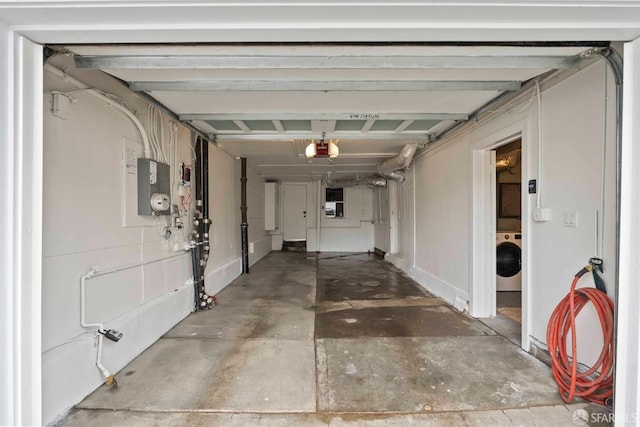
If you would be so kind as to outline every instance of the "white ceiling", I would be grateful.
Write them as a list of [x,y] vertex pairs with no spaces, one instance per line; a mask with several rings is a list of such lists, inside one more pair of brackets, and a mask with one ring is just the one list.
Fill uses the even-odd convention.
[[[267,179],[298,181],[371,175],[375,173],[377,163],[397,154],[404,144],[417,141],[423,146],[457,121],[464,121],[475,111],[508,90],[517,90],[521,84],[556,67],[570,67],[579,62],[578,55],[588,47],[438,46],[382,45],[237,45],[135,46],[118,45],[104,46],[70,45],[65,47],[75,54],[78,67],[100,69],[126,82],[132,87],[151,88],[145,91],[185,120],[211,136],[231,155],[248,158],[251,167]],[[324,137],[339,139],[340,156],[335,159],[306,159],[304,149],[311,139]],[[508,85],[497,90],[492,84]]]

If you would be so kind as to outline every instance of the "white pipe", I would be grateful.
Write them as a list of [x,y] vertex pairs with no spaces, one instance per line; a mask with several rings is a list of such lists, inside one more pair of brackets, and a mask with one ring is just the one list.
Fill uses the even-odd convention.
[[79,80],[69,75],[62,70],[46,62],[44,69],[48,72],[80,89],[86,89],[86,92],[107,104],[107,105],[115,108],[121,112],[131,120],[136,127],[141,136],[144,147],[144,154],[146,158],[153,158],[151,152],[150,144],[147,133],[142,124],[134,113],[99,91],[90,87]]
[[542,193],[543,181],[542,177],[543,169],[543,164],[542,129],[542,113],[541,96],[540,85],[538,79],[535,82],[537,101],[537,107],[538,119],[537,123],[538,127],[538,176],[537,188],[536,203],[536,208],[540,209],[542,205],[542,198],[541,200]]
[[97,336],[98,338],[98,345],[96,361],[96,365],[103,375],[105,379],[109,380],[112,375],[108,369],[102,364],[102,349],[104,337],[100,332]]
[[81,326],[87,328],[91,328],[95,327],[98,328],[98,331],[104,331],[104,325],[101,323],[87,323],[85,317],[85,294],[86,280],[92,277],[97,273],[98,269],[97,267],[94,267],[81,277]]
[[98,328],[97,333],[98,345],[96,359],[96,365],[103,375],[105,379],[110,379],[111,374],[102,363],[102,355],[103,341],[104,337],[102,333],[104,330],[103,324],[99,323],[87,323],[85,317],[85,294],[86,280],[94,276],[98,272],[97,267],[94,267],[81,277],[81,326],[87,328],[96,327]]

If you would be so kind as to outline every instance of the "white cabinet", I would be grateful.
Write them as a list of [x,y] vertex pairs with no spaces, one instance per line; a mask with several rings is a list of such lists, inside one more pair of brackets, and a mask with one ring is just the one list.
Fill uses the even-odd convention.
[[277,230],[279,227],[279,187],[277,182],[265,182],[265,230],[269,231],[272,230]]

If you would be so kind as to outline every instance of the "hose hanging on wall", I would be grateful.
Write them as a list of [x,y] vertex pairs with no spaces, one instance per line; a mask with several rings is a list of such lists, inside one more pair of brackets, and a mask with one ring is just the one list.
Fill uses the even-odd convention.
[[[594,279],[599,288],[605,286],[595,270],[601,268],[601,263],[595,263],[596,259],[591,259],[589,265],[580,270],[574,277],[570,291],[558,305],[552,314],[547,329],[547,342],[552,361],[552,371],[559,388],[560,395],[564,402],[568,403],[572,401],[574,397],[580,397],[599,404],[606,404],[613,394],[614,336],[614,308],[613,303],[604,290],[591,288],[581,288],[576,290],[576,286],[581,277],[591,271],[594,275]],[[578,371],[578,364],[575,318],[588,302],[592,303],[598,315],[601,324],[604,344],[598,359],[592,367]],[[567,352],[567,340],[570,336],[571,342],[571,353]]]

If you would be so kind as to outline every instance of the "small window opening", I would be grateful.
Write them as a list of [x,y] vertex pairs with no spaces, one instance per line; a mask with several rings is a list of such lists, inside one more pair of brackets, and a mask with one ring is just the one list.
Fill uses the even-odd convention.
[[327,188],[325,195],[325,216],[333,218],[344,218],[344,188]]

